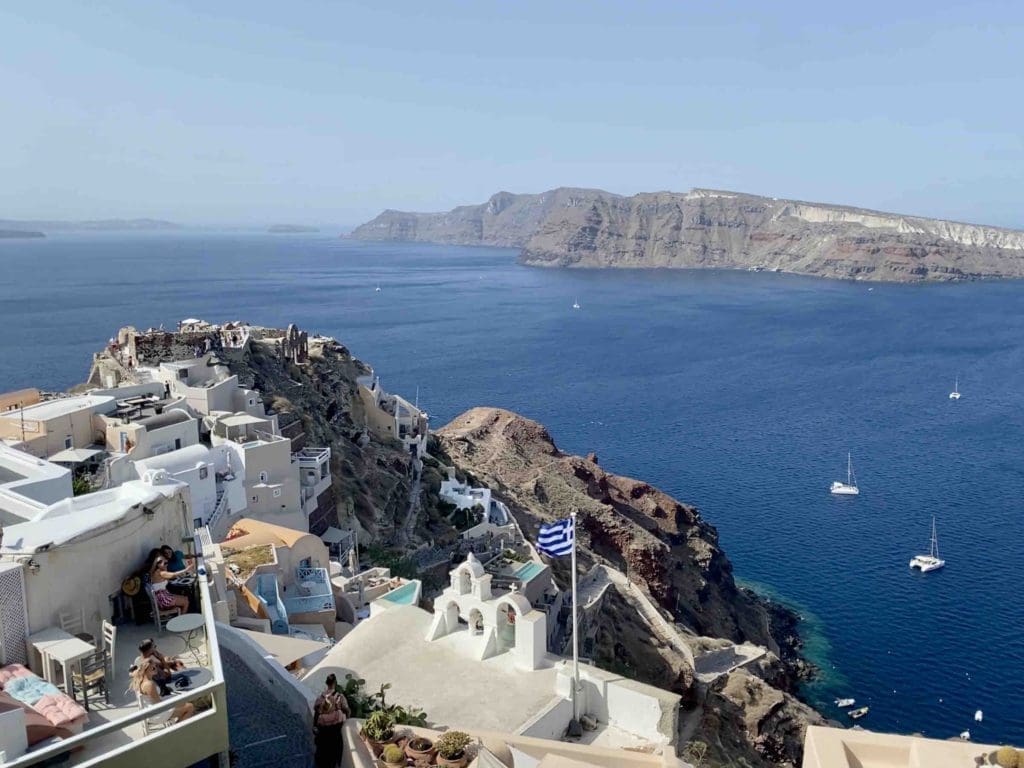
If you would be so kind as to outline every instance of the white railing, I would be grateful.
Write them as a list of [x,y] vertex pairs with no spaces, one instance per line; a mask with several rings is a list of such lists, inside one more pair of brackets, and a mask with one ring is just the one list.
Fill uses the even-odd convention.
[[[83,750],[81,758],[71,754],[71,765],[84,766],[101,766],[109,762],[121,765],[153,764],[157,754],[167,754],[190,739],[189,733],[198,733],[201,727],[205,735],[214,734],[213,742],[203,738],[202,743],[216,743],[213,751],[202,758],[224,753],[228,747],[228,718],[223,669],[216,637],[215,621],[209,587],[201,569],[198,581],[207,648],[206,653],[213,680],[191,691],[183,692],[157,703],[22,756],[15,760],[4,764],[4,768],[27,768],[51,761],[58,756]],[[212,697],[212,707],[186,720],[125,743],[120,739],[115,739],[109,750],[101,751],[97,742],[104,737],[119,733],[128,727],[174,709],[186,701],[195,702],[207,696]]]
[[210,529],[214,530],[217,523],[228,509],[228,494],[226,490],[220,496],[214,509],[207,522],[206,527]]

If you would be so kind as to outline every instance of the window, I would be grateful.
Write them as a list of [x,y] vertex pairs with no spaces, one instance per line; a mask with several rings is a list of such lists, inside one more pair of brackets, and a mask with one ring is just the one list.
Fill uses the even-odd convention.
[[71,437],[66,437],[64,441],[64,448],[67,449],[71,449],[73,446],[73,438]]
[[252,503],[258,503],[259,499],[258,495],[253,495],[251,498]]
[[199,479],[204,480],[208,478],[208,466],[204,466],[199,469]]
[[265,483],[267,482],[268,478],[268,473],[265,471],[260,471],[259,474],[259,478],[260,482]]
[[250,398],[248,401],[248,403],[250,406],[254,406],[255,404],[255,400],[254,398]]
[[274,489],[273,492],[273,496],[274,498],[278,498],[280,497],[282,493],[281,489]]
[[194,528],[198,528],[202,527],[203,523],[203,522],[202,518],[194,518],[193,524]]

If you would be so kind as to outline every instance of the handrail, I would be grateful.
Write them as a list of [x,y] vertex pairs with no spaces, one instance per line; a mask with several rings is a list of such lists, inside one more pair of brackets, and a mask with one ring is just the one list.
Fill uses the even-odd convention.
[[223,515],[227,508],[228,504],[228,494],[226,489],[224,489],[205,527],[212,529]]
[[[213,677],[211,681],[191,691],[185,692],[121,718],[87,730],[43,748],[24,755],[13,761],[4,764],[4,768],[27,768],[47,759],[87,745],[97,738],[116,732],[166,711],[172,710],[183,702],[195,700],[224,686],[223,671],[216,636],[215,623],[209,587],[205,579],[205,568],[200,568],[199,586],[207,649],[207,656]],[[141,742],[145,742],[182,727],[188,727],[196,722],[218,714],[216,701],[212,709],[133,741],[128,745],[120,746],[130,748]]]

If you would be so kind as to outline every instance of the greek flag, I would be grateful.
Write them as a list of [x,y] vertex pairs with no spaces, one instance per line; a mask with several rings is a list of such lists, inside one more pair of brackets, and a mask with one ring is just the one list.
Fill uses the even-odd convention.
[[574,522],[571,518],[559,520],[551,524],[541,525],[537,541],[537,547],[539,551],[550,556],[561,556],[568,555],[572,552],[574,545]]

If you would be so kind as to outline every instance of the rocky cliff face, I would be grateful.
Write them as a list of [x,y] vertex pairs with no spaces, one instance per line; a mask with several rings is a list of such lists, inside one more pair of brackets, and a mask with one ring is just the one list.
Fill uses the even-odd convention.
[[1024,277],[1024,232],[847,207],[762,197],[740,193],[696,189],[686,193],[658,192],[625,197],[598,190],[561,188],[540,194],[520,196],[501,191],[483,205],[459,207],[441,215],[387,211],[352,232],[352,238],[521,247],[521,261],[534,266],[716,268],[780,271],[828,277],[896,281],[953,280]]
[[[579,558],[583,571],[602,563],[628,576],[628,589],[608,589],[594,628],[589,653],[601,666],[682,694],[686,708],[679,743],[702,742],[710,758],[722,762],[741,757],[751,766],[799,764],[805,724],[825,721],[791,695],[803,670],[798,656],[799,641],[794,630],[796,616],[736,587],[729,560],[718,546],[717,532],[695,510],[644,482],[606,472],[592,455],[586,458],[561,453],[541,424],[497,408],[474,408],[437,432],[438,450],[459,467],[488,484],[508,504],[527,537],[534,540],[540,524],[578,512]],[[754,643],[770,650],[755,663],[731,670],[731,663],[718,670],[700,663],[703,651],[720,651],[733,643]],[[648,596],[691,652],[679,652],[664,632],[656,631],[640,606],[637,590]],[[562,585],[569,581],[568,563],[555,561],[552,566]]]

